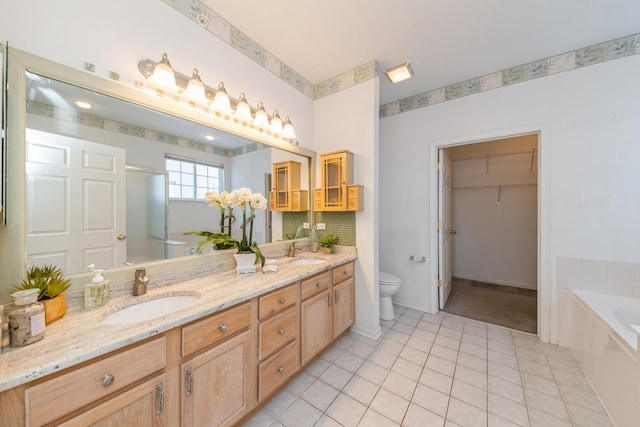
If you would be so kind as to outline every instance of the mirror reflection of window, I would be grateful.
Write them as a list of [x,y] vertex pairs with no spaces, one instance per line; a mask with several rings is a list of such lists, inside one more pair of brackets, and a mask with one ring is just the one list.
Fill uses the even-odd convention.
[[174,156],[166,155],[165,158],[166,169],[169,174],[169,198],[176,199],[198,200],[203,201],[206,192],[214,191],[220,193],[222,189],[224,170],[224,166],[211,163],[199,162],[195,160],[178,158]]

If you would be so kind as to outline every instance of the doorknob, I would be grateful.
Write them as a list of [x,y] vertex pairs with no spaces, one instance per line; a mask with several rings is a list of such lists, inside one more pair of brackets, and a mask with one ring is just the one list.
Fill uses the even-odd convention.
[[447,232],[452,235],[453,235],[457,233],[457,231],[455,229],[451,229]]
[[121,241],[126,239],[126,235],[124,234],[118,234],[117,237],[117,239]]

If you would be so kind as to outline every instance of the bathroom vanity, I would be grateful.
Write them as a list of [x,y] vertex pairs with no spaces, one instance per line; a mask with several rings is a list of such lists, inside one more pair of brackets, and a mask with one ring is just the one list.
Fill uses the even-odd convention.
[[[354,321],[354,252],[321,256],[318,264],[293,262],[293,258],[278,258],[279,271],[274,274],[237,274],[232,270],[152,290],[142,297],[129,296],[116,299],[100,310],[72,312],[46,329],[46,338],[37,343],[2,354],[2,369],[0,373],[0,426],[38,426],[51,425],[82,426],[108,422],[140,426],[170,426],[234,425],[267,401],[320,352],[347,330]],[[175,295],[199,296],[195,303],[168,315],[145,321],[115,325],[100,324],[102,320],[114,311],[132,304]]]

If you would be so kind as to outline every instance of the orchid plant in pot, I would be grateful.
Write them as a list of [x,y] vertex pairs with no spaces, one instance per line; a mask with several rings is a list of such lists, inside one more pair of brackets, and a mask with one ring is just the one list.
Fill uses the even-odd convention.
[[[214,233],[207,231],[193,231],[184,234],[197,235],[205,237],[197,245],[196,252],[200,254],[205,246],[212,245],[217,249],[224,249],[236,246],[237,251],[236,255],[250,254],[254,255],[249,266],[238,266],[237,272],[255,272],[255,264],[264,265],[265,258],[262,254],[257,244],[253,239],[253,226],[256,210],[265,210],[267,206],[267,199],[260,193],[253,193],[250,188],[241,188],[230,192],[223,192],[219,194],[212,192],[206,193],[205,200],[210,206],[218,209],[221,215],[220,224],[220,233]],[[235,219],[233,211],[237,206],[243,215],[240,225],[242,235],[239,241],[231,236],[231,227]],[[235,260],[240,263],[238,255]]]

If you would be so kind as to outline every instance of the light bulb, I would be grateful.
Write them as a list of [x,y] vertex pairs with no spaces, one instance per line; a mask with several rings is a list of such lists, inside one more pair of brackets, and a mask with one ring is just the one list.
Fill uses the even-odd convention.
[[197,69],[193,69],[192,77],[189,81],[187,88],[185,92],[185,96],[190,100],[194,102],[201,103],[206,103],[206,95],[204,86],[200,77]]
[[229,97],[225,89],[223,82],[220,82],[217,90],[214,97],[213,106],[212,104],[213,109],[223,114],[230,114],[232,111]]
[[166,53],[163,53],[161,61],[157,63],[152,74],[149,78],[150,82],[157,87],[162,88],[169,90],[176,91],[178,88],[176,84],[175,77],[173,70],[169,61]]
[[263,106],[263,102],[259,102],[258,107],[257,105],[255,116],[253,121],[253,125],[261,129],[265,129],[269,127],[269,121],[268,116]]
[[234,117],[243,122],[250,122],[252,119],[251,109],[247,101],[244,93],[241,93],[234,113]]
[[283,128],[282,121],[279,115],[277,110],[274,110],[271,121],[270,126],[270,131],[277,136],[281,135],[283,131]]
[[289,116],[286,116],[283,127],[282,137],[288,139],[292,139],[296,138],[296,134],[295,134],[293,126]]

